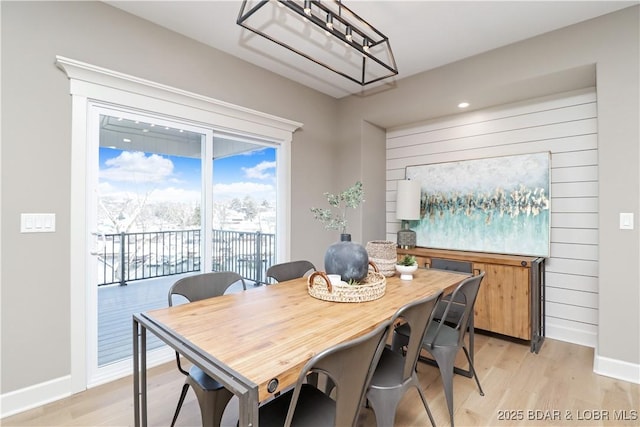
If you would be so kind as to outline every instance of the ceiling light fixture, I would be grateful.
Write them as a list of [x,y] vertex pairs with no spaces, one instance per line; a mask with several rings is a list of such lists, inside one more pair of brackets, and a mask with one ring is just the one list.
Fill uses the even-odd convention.
[[463,109],[468,107],[471,105],[467,102],[461,102],[458,104],[458,108],[459,108]]
[[[387,37],[344,5],[341,0],[244,0],[237,19],[237,24],[350,80],[363,86],[397,75],[398,69]],[[352,56],[352,52],[359,53]]]

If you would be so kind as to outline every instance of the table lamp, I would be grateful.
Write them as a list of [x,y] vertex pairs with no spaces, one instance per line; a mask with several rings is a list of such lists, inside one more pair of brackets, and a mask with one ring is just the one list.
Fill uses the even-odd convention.
[[401,220],[403,226],[397,233],[397,246],[404,249],[410,249],[415,247],[416,243],[416,233],[409,229],[409,220],[420,220],[420,209],[421,187],[419,182],[414,180],[402,180],[397,182],[396,218]]

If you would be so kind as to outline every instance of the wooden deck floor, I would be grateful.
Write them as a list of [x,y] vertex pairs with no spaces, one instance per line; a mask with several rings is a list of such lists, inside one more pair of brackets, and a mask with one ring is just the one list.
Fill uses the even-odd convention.
[[[130,357],[132,353],[132,314],[168,306],[167,293],[172,284],[179,279],[194,273],[134,281],[125,286],[116,285],[102,286],[98,288],[98,362],[100,366]],[[164,344],[152,334],[148,336],[148,349],[154,349]],[[231,292],[242,290],[241,283],[232,285]],[[249,281],[246,286],[251,286]]]

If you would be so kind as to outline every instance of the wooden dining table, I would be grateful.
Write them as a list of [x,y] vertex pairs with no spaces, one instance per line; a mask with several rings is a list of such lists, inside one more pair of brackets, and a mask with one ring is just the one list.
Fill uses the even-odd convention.
[[150,331],[237,396],[239,400],[239,426],[259,426],[258,411],[259,404],[294,385],[302,367],[314,355],[325,349],[364,334],[390,318],[402,306],[412,301],[454,288],[469,275],[438,270],[420,269],[413,274],[413,280],[400,280],[399,276],[387,277],[385,295],[376,300],[357,303],[328,302],[310,296],[307,289],[307,278],[301,278],[213,298],[133,315],[134,389],[134,413],[136,426],[147,426],[146,332]]

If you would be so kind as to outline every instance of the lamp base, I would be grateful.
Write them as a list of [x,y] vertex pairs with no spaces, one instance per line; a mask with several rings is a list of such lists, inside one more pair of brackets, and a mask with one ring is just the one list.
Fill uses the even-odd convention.
[[402,229],[397,232],[397,244],[399,248],[406,249],[413,249],[416,245],[416,234],[413,230],[407,229]]

